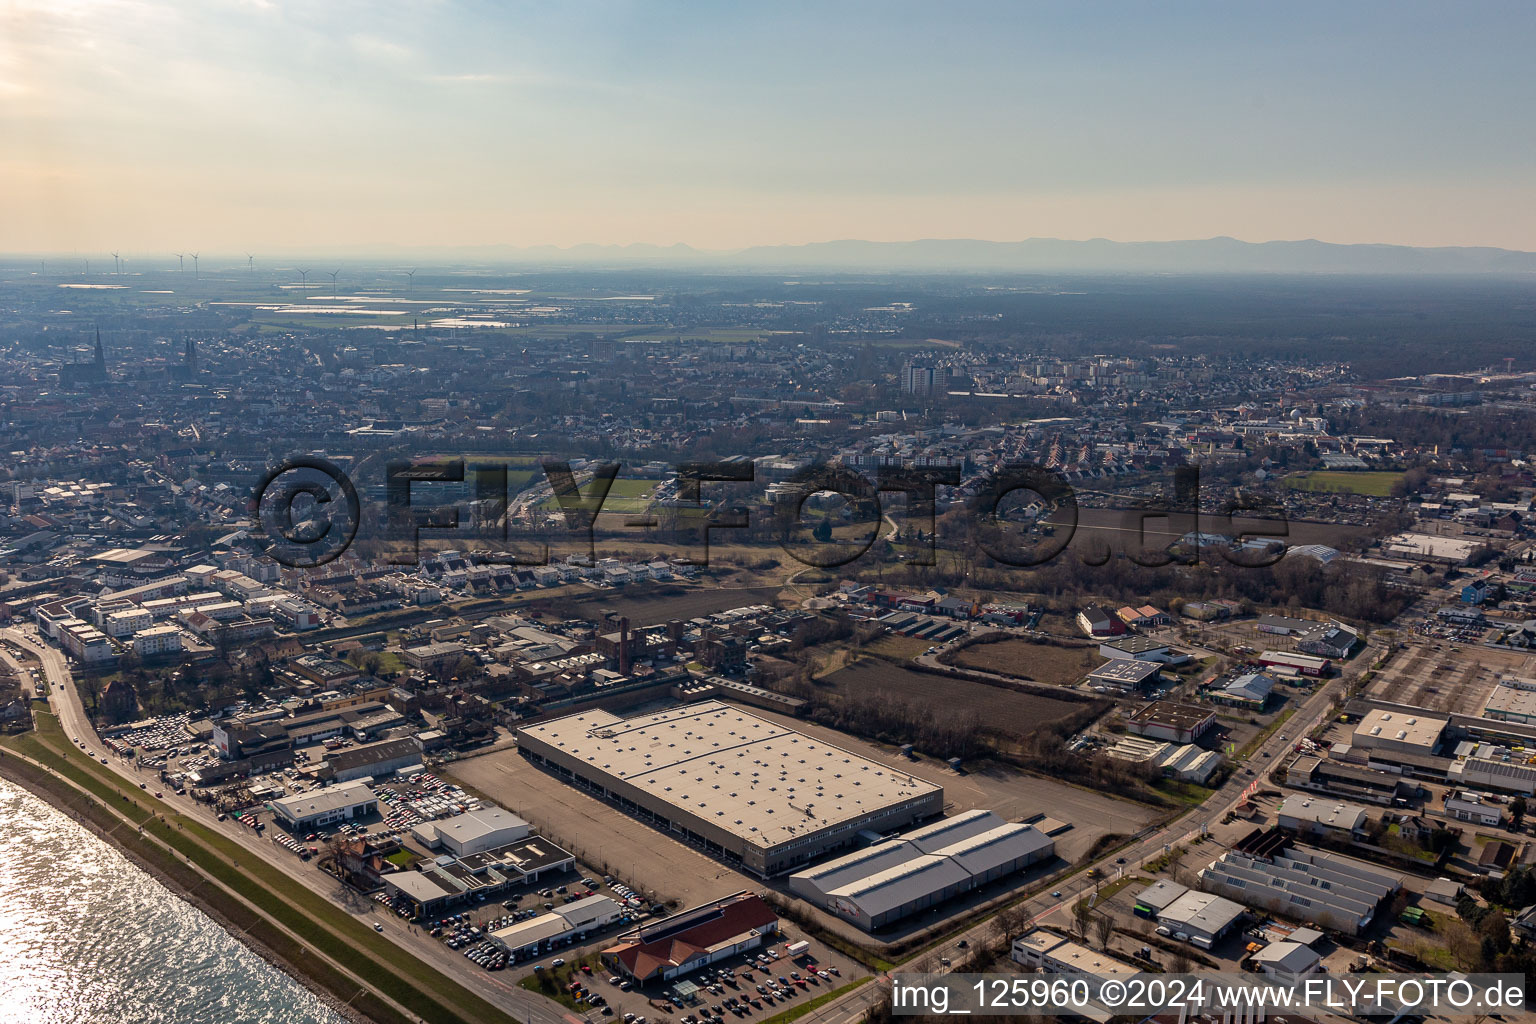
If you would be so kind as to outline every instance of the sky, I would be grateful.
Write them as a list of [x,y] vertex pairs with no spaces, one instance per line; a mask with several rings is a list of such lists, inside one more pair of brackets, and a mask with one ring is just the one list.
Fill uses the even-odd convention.
[[299,251],[324,247],[680,243],[712,249],[844,239],[1105,237],[1124,241],[1213,237],[1536,248],[1536,3],[872,3],[464,2],[285,3],[280,0],[0,0],[0,252]]

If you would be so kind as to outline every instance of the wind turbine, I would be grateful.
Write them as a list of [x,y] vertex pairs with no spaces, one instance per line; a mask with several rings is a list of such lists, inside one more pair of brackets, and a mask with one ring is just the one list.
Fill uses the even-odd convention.
[[179,271],[184,273],[184,253],[173,253],[172,255],[177,256],[179,261]]
[[253,272],[254,268],[254,259],[253,254],[247,253],[248,265],[248,271]]
[[301,275],[302,286],[302,290],[307,293],[307,275],[309,272],[307,269],[299,268],[298,271]]
[[85,275],[89,277],[90,271],[90,262],[88,258],[82,257],[85,265]]
[[413,291],[413,281],[416,270],[415,268],[407,272],[408,282],[408,292]]
[[334,272],[330,272],[328,275],[332,277],[333,281],[332,297],[335,298],[337,278],[341,268],[339,268]]
[[195,279],[200,280],[199,257],[199,253],[189,253],[194,260]]
[[119,253],[115,251],[110,252],[114,259],[114,274],[120,274]]

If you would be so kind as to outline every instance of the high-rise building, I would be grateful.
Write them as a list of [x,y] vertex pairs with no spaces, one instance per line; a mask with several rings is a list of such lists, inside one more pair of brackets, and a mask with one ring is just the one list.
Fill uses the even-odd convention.
[[950,374],[948,367],[936,367],[929,365],[910,362],[903,367],[901,375],[901,387],[904,392],[916,395],[930,395],[947,389]]

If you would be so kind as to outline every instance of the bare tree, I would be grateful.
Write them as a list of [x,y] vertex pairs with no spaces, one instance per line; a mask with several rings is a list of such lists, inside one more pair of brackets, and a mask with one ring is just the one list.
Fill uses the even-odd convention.
[[1176,950],[1169,956],[1168,963],[1170,973],[1179,974],[1189,973],[1193,963],[1188,954],[1181,950]]
[[1075,933],[1081,942],[1087,939],[1089,925],[1092,915],[1092,909],[1088,906],[1086,898],[1076,903],[1072,908],[1072,913]]
[[1094,919],[1094,931],[1101,949],[1107,951],[1115,929],[1115,923],[1113,918],[1107,914],[1101,914]]

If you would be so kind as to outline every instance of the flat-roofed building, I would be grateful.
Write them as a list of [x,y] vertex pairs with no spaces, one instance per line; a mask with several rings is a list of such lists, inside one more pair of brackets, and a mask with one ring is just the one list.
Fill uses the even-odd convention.
[[1300,754],[1285,768],[1285,784],[1292,787],[1384,805],[1393,804],[1396,799],[1417,796],[1419,787],[1399,774],[1386,772],[1337,761],[1324,759],[1312,754]]
[[761,877],[778,874],[855,843],[861,830],[890,831],[941,813],[943,789],[899,769],[887,766],[718,701],[706,701],[628,720],[598,709],[518,729],[520,752],[669,830],[699,843],[708,851]]
[[1157,914],[1158,924],[1167,927],[1176,939],[1186,938],[1192,945],[1208,950],[1214,943],[1237,927],[1247,912],[1242,904],[1215,894],[1188,890],[1166,905]]
[[1332,799],[1302,794],[1293,794],[1286,797],[1277,810],[1277,821],[1280,827],[1303,834],[1342,834],[1346,837],[1364,835],[1369,814],[1365,807]]
[[1127,729],[1135,734],[1182,744],[1194,742],[1212,726],[1216,719],[1215,709],[1172,701],[1158,700],[1140,709],[1127,721]]
[[[1490,693],[1484,704],[1482,716],[1493,720],[1520,723],[1536,723],[1536,689],[1516,684],[1510,680],[1505,680]],[[1524,683],[1529,681],[1519,680]]]
[[337,822],[365,816],[377,811],[377,798],[372,789],[362,782],[350,782],[337,786],[324,788],[274,801],[270,803],[275,819],[292,833],[308,832]]
[[1273,650],[1265,650],[1255,658],[1260,665],[1294,671],[1300,675],[1319,677],[1327,675],[1331,669],[1331,662],[1326,658],[1307,654]]
[[1140,968],[1105,953],[1100,953],[1080,945],[1053,931],[1041,928],[1036,928],[1012,940],[1011,957],[1015,963],[1047,973],[1085,976],[1089,978],[1103,978],[1137,974]]
[[337,782],[343,782],[392,774],[400,769],[421,764],[421,750],[412,738],[403,738],[359,746],[327,754],[325,772],[327,776]]
[[1447,816],[1460,821],[1472,822],[1486,826],[1498,826],[1503,818],[1503,805],[1491,796],[1463,790],[1453,790],[1446,793],[1444,799],[1444,809]]
[[1099,647],[1099,655],[1111,659],[1131,659],[1162,664],[1178,660],[1175,656],[1170,654],[1170,644],[1141,636],[1126,636],[1102,642]]
[[177,627],[169,625],[160,625],[142,629],[133,635],[133,648],[135,653],[142,657],[152,657],[164,654],[182,651],[182,633]]
[[1438,747],[1449,720],[1415,712],[1376,709],[1368,712],[1356,727],[1351,738],[1351,747],[1417,754],[1433,754]]
[[1100,687],[1120,692],[1144,691],[1150,688],[1158,679],[1161,669],[1160,664],[1154,661],[1144,661],[1132,658],[1114,658],[1088,673],[1087,686],[1096,689]]

